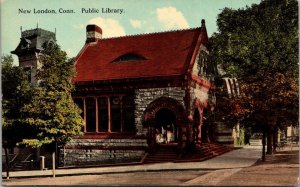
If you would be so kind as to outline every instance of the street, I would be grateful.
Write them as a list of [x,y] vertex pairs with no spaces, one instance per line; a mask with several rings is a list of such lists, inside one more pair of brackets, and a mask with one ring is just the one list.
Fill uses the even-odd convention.
[[104,186],[111,185],[152,185],[166,185],[177,186],[181,185],[188,186],[208,185],[217,186],[234,186],[239,185],[266,186],[294,186],[298,184],[299,170],[299,150],[298,148],[291,150],[289,148],[280,151],[276,154],[267,156],[267,161],[264,163],[260,161],[251,166],[238,168],[239,167],[220,169],[199,169],[181,170],[159,171],[144,171],[120,173],[100,174],[90,175],[92,174],[83,175],[65,176],[53,178],[49,177],[35,178],[17,178],[3,181],[3,185],[65,185],[106,185]]

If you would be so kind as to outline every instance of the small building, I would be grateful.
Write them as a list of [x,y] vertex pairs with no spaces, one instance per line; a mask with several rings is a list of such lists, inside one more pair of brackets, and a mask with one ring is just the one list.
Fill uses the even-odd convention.
[[[76,89],[73,95],[74,101],[82,110],[82,116],[84,120],[84,135],[67,144],[62,151],[62,159],[65,165],[71,165],[113,163],[133,161],[140,161],[146,152],[154,151],[156,147],[165,144],[175,145],[179,151],[186,149],[191,145],[200,144],[204,142],[220,142],[232,144],[232,129],[227,128],[224,123],[217,124],[218,128],[214,128],[213,118],[209,118],[213,113],[216,107],[216,101],[214,79],[217,73],[217,65],[210,60],[209,43],[204,20],[198,28],[110,38],[102,38],[102,29],[95,25],[87,25],[86,30],[86,42],[76,58],[75,63],[77,74],[73,79]],[[218,132],[225,129],[231,133]]]

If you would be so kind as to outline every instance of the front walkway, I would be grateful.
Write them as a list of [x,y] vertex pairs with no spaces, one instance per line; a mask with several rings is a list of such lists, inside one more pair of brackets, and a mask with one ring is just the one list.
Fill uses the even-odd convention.
[[253,166],[241,169],[240,171],[236,172],[222,180],[217,182],[216,185],[223,186],[299,186],[299,149],[298,145],[288,145],[282,149],[278,150],[276,154],[266,156],[266,162],[259,161]]
[[[254,164],[261,156],[261,150],[257,149],[237,149],[232,151],[205,161],[201,162],[195,162],[173,163],[162,163],[142,165],[117,166],[103,167],[84,168],[66,169],[57,169],[54,175],[59,176],[75,175],[94,174],[120,173],[128,172],[149,171],[157,171],[180,170],[190,170],[197,169],[201,170],[206,169],[236,169],[248,167]],[[53,175],[52,170],[47,170],[43,171],[39,170],[35,170],[33,171],[20,171],[10,172],[10,178],[25,177],[47,177]],[[2,171],[2,178],[5,179],[6,173]]]

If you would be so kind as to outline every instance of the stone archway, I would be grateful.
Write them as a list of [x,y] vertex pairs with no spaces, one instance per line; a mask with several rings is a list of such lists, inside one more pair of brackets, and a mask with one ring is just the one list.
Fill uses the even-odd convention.
[[144,119],[143,117],[144,122],[150,120],[155,119],[155,115],[157,112],[158,111],[163,108],[166,108],[170,110],[175,113],[176,119],[176,124],[177,122],[179,123],[184,122],[186,119],[184,107],[176,100],[171,98],[166,97],[162,97],[155,100],[148,105],[144,112]]
[[[156,144],[156,136],[157,127],[161,127],[161,123],[172,123],[173,121],[174,128],[176,128],[177,129],[173,131],[176,133],[176,140],[181,141],[181,133],[180,135],[181,129],[180,131],[181,126],[185,125],[187,120],[186,113],[184,108],[177,100],[170,98],[166,97],[162,97],[155,100],[148,105],[144,112],[143,120],[143,124],[147,124],[148,130],[148,134],[149,142],[150,146],[154,144]],[[167,115],[167,118],[162,117],[161,115]],[[170,118],[175,118],[173,119]]]

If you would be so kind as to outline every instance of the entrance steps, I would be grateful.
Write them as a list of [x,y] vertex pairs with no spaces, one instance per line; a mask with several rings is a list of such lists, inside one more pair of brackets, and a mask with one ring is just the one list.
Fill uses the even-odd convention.
[[233,147],[229,147],[221,144],[213,143],[203,143],[199,144],[196,144],[195,149],[195,150],[184,155],[179,159],[175,161],[177,162],[199,162],[210,159],[217,156],[221,155],[234,149]]
[[175,161],[177,157],[176,150],[175,151],[174,146],[161,146],[156,149],[158,150],[153,153],[148,154],[143,163],[145,164],[152,163],[172,162],[174,162]]
[[23,154],[25,155],[20,154],[16,160],[11,166],[10,170],[15,171],[31,170],[35,168],[37,164],[37,161],[35,161],[34,156],[34,154],[28,154],[30,155]]
[[158,147],[157,151],[153,153],[148,154],[144,160],[144,164],[152,163],[173,162],[199,162],[210,159],[217,156],[221,155],[234,149],[233,147],[229,147],[221,144],[213,143],[203,143],[201,144],[196,144],[196,146],[192,149],[194,150],[188,150],[181,155],[179,156],[176,152],[176,148],[175,150],[173,145],[173,147],[170,146]]
[[15,171],[19,171],[28,170],[30,166],[28,165],[30,164],[22,162],[18,162],[13,166],[12,170]]

